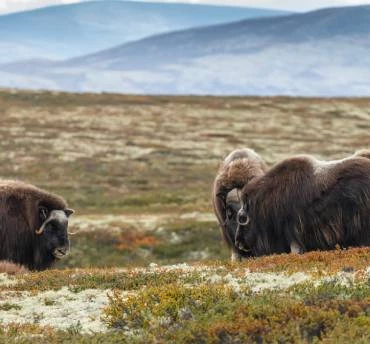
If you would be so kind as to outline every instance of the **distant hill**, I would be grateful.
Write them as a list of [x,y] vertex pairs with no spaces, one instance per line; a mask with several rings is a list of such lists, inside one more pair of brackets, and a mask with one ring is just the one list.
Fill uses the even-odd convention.
[[2,66],[1,83],[5,86],[60,89],[72,91],[108,91],[128,93],[180,94],[293,95],[320,96],[346,95],[353,96],[370,94],[370,6],[359,6],[355,7],[331,8],[300,14],[245,20],[226,24],[187,30],[154,36],[96,53],[54,64],[34,61]]
[[178,4],[147,2],[110,1],[106,0],[48,7],[35,10],[0,16],[0,62],[4,62],[34,58],[63,59],[90,53],[155,34],[199,26],[211,25],[249,18],[279,15],[285,13],[278,11],[239,7],[185,4]]

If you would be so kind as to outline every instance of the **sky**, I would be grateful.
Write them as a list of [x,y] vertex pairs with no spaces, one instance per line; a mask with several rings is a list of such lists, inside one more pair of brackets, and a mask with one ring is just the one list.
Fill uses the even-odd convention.
[[[151,1],[166,2],[183,2],[194,3],[211,4],[228,5],[245,6],[265,8],[281,9],[295,11],[306,11],[319,8],[337,6],[343,6],[364,4],[364,1],[350,0],[303,0],[299,1],[295,0],[222,0],[153,0]],[[32,9],[51,5],[83,2],[89,0],[0,0],[0,14],[8,13]],[[106,2],[110,0],[102,0]]]

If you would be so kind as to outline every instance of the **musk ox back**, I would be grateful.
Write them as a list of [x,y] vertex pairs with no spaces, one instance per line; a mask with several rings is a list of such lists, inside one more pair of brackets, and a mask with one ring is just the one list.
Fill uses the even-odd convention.
[[29,270],[42,270],[49,267],[58,259],[63,258],[68,252],[69,248],[68,231],[68,218],[74,211],[67,208],[67,204],[61,197],[54,195],[28,184],[16,181],[0,181],[0,260],[5,260],[26,266]]
[[312,250],[324,250],[333,249],[338,246],[343,247],[370,245],[370,163],[368,151],[362,151],[346,159],[335,161],[320,161],[311,156],[299,156],[284,160],[258,176],[248,176],[248,168],[245,166],[245,184],[241,185],[240,173],[230,174],[225,179],[219,181],[221,193],[219,199],[233,187],[241,188],[241,206],[237,218],[237,226],[234,245],[236,249],[243,251],[243,256],[259,256],[275,253],[304,252]]

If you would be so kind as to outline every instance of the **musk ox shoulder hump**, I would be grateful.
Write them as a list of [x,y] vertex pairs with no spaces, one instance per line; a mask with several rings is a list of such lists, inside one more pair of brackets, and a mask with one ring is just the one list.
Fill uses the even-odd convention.
[[67,205],[66,201],[61,197],[38,188],[32,185],[28,184],[24,182],[13,180],[0,180],[0,198],[5,199],[9,197],[20,199],[23,199],[32,197],[34,201],[41,201],[51,206],[55,209],[66,209]]

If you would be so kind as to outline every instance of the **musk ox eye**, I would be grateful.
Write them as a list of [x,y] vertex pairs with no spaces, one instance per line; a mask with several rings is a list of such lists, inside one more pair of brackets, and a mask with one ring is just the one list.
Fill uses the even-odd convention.
[[49,212],[47,208],[45,207],[40,207],[39,210],[39,217],[42,224],[47,218],[49,213]]

